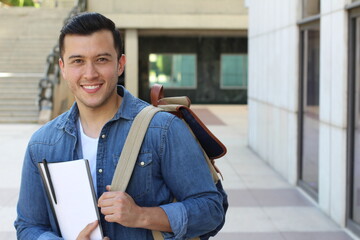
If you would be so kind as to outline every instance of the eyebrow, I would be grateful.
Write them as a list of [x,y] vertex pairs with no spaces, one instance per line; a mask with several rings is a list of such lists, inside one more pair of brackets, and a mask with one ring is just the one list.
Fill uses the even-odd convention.
[[84,56],[80,55],[72,55],[67,58],[69,59],[77,58],[81,58]]
[[[79,58],[84,58],[84,56],[82,55],[72,55],[68,57],[69,61],[70,59]],[[101,53],[95,56],[97,57],[106,56],[111,56],[109,57],[113,56],[109,53],[108,53],[104,52],[106,53]]]

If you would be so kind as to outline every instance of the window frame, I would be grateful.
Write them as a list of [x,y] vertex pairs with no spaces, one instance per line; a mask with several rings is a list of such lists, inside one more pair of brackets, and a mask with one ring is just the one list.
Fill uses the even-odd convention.
[[360,62],[360,53],[356,54],[356,50],[360,51],[360,43],[356,40],[360,40],[360,2],[354,2],[347,5],[346,8],[349,12],[349,22],[348,31],[349,35],[348,46],[348,95],[348,117],[347,122],[348,126],[347,135],[347,172],[346,215],[346,226],[358,236],[360,236],[360,223],[355,222],[353,219],[354,211],[353,207],[354,195],[354,169],[355,163],[354,159],[355,155],[354,151],[355,149],[355,142],[356,118],[360,116],[360,112],[355,109],[356,105],[356,101],[360,101],[356,93],[357,92],[356,87],[360,88],[360,70],[357,71],[356,64]]
[[[168,89],[176,90],[181,89],[186,89],[193,90],[197,89],[198,83],[198,69],[197,71],[198,63],[198,57],[196,53],[186,53],[166,52],[150,52],[148,56],[148,65],[149,73],[148,82],[149,90],[152,86],[152,85],[157,83],[161,84]],[[156,83],[151,83],[150,80],[150,72],[151,68],[150,64],[151,64],[149,59],[151,54],[162,55],[168,55],[172,56],[177,55],[181,55],[194,56],[195,58],[194,64],[195,62],[194,71],[194,85],[192,86],[169,86],[163,83],[155,82]],[[172,75],[173,77],[173,67],[171,67]]]
[[[299,48],[299,93],[298,102],[299,106],[298,117],[298,170],[298,177],[297,184],[312,198],[316,201],[318,201],[318,192],[310,186],[307,182],[302,179],[303,173],[303,148],[304,120],[304,110],[306,98],[305,100],[304,96],[305,94],[307,81],[305,81],[305,74],[307,74],[307,63],[306,59],[308,59],[307,47],[304,45],[307,44],[307,40],[304,35],[306,30],[318,29],[320,33],[320,15],[315,15],[317,16],[312,17],[311,22],[307,19],[299,24]],[[320,64],[319,66],[319,72],[320,70]]]
[[[233,89],[242,89],[246,90],[248,87],[248,54],[244,53],[221,53],[220,56],[220,89],[226,90]],[[246,65],[245,72],[246,70],[245,83],[246,81],[245,85],[241,86],[224,86],[224,82],[222,69],[223,65],[223,56],[245,56],[246,58]]]
[[[302,10],[302,14],[301,15],[302,19],[307,19],[316,16],[320,16],[321,8],[321,0],[302,0],[301,3]],[[311,7],[306,5],[306,4],[310,2],[315,2],[313,1],[317,1],[318,8],[318,12],[316,12],[313,14],[309,14],[310,10],[312,9]]]

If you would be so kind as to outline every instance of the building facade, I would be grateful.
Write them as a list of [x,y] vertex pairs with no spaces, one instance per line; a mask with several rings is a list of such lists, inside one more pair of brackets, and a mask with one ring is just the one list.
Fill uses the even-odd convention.
[[88,11],[100,12],[114,21],[123,34],[124,44],[124,51],[127,57],[124,84],[131,92],[145,100],[149,100],[149,87],[156,82],[165,85],[167,95],[188,95],[194,103],[247,103],[247,10],[243,0],[227,0],[223,1],[207,0],[186,0],[182,1],[168,0],[151,1],[137,0],[127,0],[123,1],[107,0],[105,5],[103,1],[88,0]]
[[248,97],[249,119],[249,146],[291,183],[300,186],[318,205],[321,209],[340,225],[360,236],[360,139],[359,134],[360,116],[360,0],[279,0],[273,1],[249,0],[249,80]]

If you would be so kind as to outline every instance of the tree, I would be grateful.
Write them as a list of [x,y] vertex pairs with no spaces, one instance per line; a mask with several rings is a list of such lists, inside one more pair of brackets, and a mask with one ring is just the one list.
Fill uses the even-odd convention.
[[2,2],[7,5],[12,6],[21,6],[19,7],[28,6],[34,6],[34,4],[32,0],[0,0],[0,2]]

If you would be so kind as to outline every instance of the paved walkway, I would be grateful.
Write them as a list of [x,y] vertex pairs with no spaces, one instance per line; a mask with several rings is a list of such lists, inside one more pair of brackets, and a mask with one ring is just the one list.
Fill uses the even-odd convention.
[[[324,214],[297,188],[289,184],[247,148],[247,107],[236,105],[225,106],[221,105],[212,106],[193,106],[194,109],[219,139],[228,147],[228,155],[216,161],[223,174],[225,179],[223,183],[229,195],[230,206],[227,216],[227,221],[222,231],[213,239],[222,240],[347,240],[356,239],[342,229]],[[41,126],[37,125],[13,124],[11,125],[0,125],[0,147],[1,155],[0,162],[1,166],[0,171],[0,239],[16,239],[13,223],[16,216],[16,206],[23,156],[28,141],[32,133]]]

